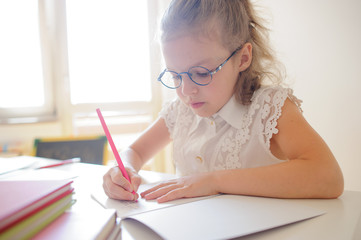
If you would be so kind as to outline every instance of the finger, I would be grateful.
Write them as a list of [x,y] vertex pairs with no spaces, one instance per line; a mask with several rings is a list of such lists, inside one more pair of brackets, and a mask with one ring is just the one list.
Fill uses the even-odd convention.
[[176,184],[170,184],[172,185],[168,185],[155,189],[155,190],[148,193],[142,196],[147,200],[151,200],[156,199],[164,195],[173,190],[182,187]]
[[[133,194],[125,189],[124,188],[124,187],[114,182],[118,181],[119,184],[119,179],[113,176],[119,176],[119,174],[122,175],[121,174],[118,168],[113,168],[108,171],[103,177],[103,187],[104,191],[108,197],[115,199],[126,200],[135,200],[139,198],[139,194]],[[120,182],[122,185],[122,181],[121,183],[123,177],[121,176],[120,177],[121,181]]]
[[120,186],[126,190],[126,191],[131,192],[133,191],[133,187],[128,180],[124,177],[119,169],[114,169],[114,170],[110,172],[110,175],[112,182]]
[[136,174],[134,174],[130,176],[132,186],[134,191],[137,192],[142,180],[140,176]]
[[178,199],[186,197],[185,193],[186,187],[181,187],[183,188],[178,188],[171,191],[170,191],[164,195],[157,198],[157,202],[159,203],[163,203]]
[[138,198],[138,195],[134,196],[131,192],[125,190],[125,189],[118,185],[113,183],[109,175],[104,177],[103,187],[105,194],[109,197],[113,199],[124,200],[134,200]]
[[146,190],[141,193],[141,197],[145,197],[144,196],[159,189],[167,186],[176,184],[176,181],[169,181],[165,182],[158,184],[157,185],[150,188]]
[[105,188],[105,190],[104,190],[106,194],[109,198],[120,200],[125,200],[132,201],[138,199],[139,195],[136,193],[134,194],[127,191],[126,191],[122,188],[116,187],[118,188],[114,188],[110,187],[112,188]]

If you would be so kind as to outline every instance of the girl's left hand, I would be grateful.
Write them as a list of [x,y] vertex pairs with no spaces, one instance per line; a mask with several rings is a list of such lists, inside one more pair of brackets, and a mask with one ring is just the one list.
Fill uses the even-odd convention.
[[152,200],[157,199],[158,202],[161,203],[181,198],[199,197],[218,194],[215,183],[213,173],[203,173],[201,174],[193,175],[167,181],[159,184],[141,193],[141,197],[147,200]]

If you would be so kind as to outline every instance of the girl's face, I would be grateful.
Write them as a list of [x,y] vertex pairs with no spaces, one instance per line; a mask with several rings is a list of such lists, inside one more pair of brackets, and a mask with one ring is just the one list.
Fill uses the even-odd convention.
[[[182,83],[180,87],[176,89],[177,94],[182,101],[193,110],[194,113],[202,117],[209,117],[218,112],[228,101],[234,93],[234,87],[239,76],[238,59],[236,53],[219,71],[212,76],[212,80],[210,84],[205,86],[198,85],[191,80],[187,74],[182,74]],[[204,67],[212,71],[230,56],[231,52],[222,46],[218,41],[207,38],[198,38],[187,35],[178,38],[166,41],[162,45],[164,57],[167,69],[179,73],[188,71],[190,67],[199,66]]]

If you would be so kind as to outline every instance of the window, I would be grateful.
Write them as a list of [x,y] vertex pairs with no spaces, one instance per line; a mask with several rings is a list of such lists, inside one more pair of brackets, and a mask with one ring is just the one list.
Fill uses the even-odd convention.
[[135,102],[151,100],[151,91],[148,18],[147,1],[92,0],[71,0],[66,2],[68,45],[70,87],[72,104],[115,102]]
[[[39,136],[68,136],[104,134],[94,109],[101,108],[117,146],[121,148],[127,145],[151,123],[161,108],[163,95],[161,87],[155,80],[162,69],[160,50],[154,38],[157,27],[157,21],[168,4],[169,0],[139,1],[97,0],[1,0],[0,5],[0,29],[1,33],[0,44],[0,129],[6,142],[14,139],[25,142],[27,146],[31,145],[29,140]],[[36,123],[17,125],[7,126],[14,123]],[[155,162],[159,162],[155,156]]]
[[[104,110],[104,114],[112,128],[117,142],[126,142],[133,138],[152,122],[152,89],[151,84],[152,80],[150,68],[150,51],[148,11],[148,1],[90,0],[67,0],[66,5],[67,45],[70,97],[73,119],[73,128],[76,134],[99,134],[102,130],[99,126],[99,121],[94,111],[98,107]],[[125,144],[117,144],[121,147]]]
[[0,27],[2,34],[0,41],[0,82],[2,91],[0,95],[0,123],[36,122],[52,119],[64,114],[73,121],[74,116],[92,115],[96,107],[102,107],[117,114],[151,114],[152,83],[150,62],[149,19],[148,14],[149,10],[148,1],[88,0],[57,1],[51,0],[6,0],[0,2]]
[[15,0],[13,1],[0,1],[0,28],[1,32],[0,45],[0,64],[1,68],[0,73],[1,94],[0,95],[0,123],[9,123],[23,121],[37,121],[39,117],[43,117],[50,116],[53,111],[53,104],[51,95],[47,94],[52,87],[44,77],[40,44],[41,41],[39,27],[39,22],[38,5],[36,0]]

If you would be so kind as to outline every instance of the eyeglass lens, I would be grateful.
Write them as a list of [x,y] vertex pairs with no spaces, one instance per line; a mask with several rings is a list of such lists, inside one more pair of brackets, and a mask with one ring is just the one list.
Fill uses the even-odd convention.
[[185,72],[178,74],[176,72],[170,71],[165,71],[162,77],[161,78],[162,83],[168,87],[171,88],[176,88],[180,86],[181,84],[181,74],[185,74],[189,76],[193,82],[194,82],[199,85],[206,85],[210,83],[212,79],[212,78],[211,74],[209,70],[203,67],[199,66],[195,67],[190,68],[188,72]]

